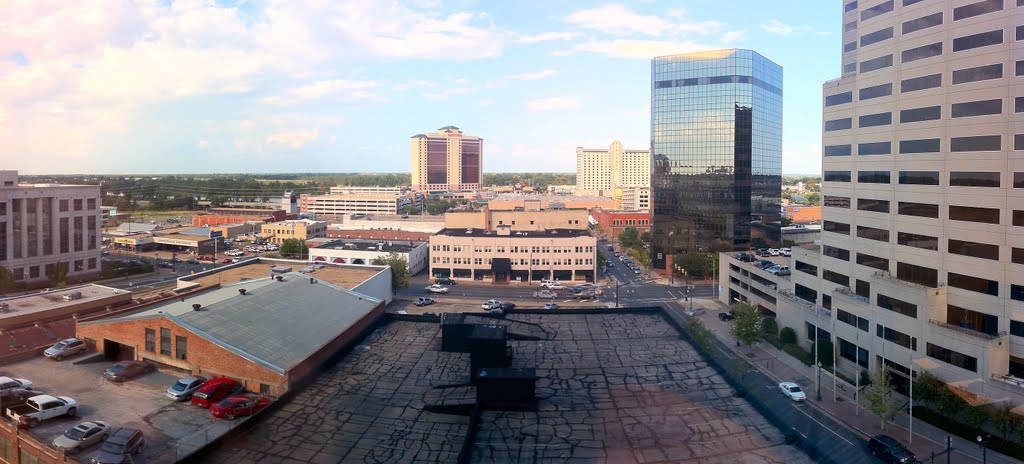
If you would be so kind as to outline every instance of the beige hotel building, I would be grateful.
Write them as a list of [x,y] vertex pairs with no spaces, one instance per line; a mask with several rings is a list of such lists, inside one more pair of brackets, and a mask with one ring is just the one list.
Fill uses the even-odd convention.
[[905,388],[909,374],[927,371],[983,399],[1024,401],[1024,113],[1024,0],[866,0],[843,2],[842,77],[823,85],[823,229],[820,248],[794,250],[791,277],[778,278],[732,258],[722,258],[723,301],[749,300],[775,313],[781,326],[793,327],[805,344],[817,334],[835,342],[839,369],[853,375],[857,364],[872,370],[884,365]]
[[480,190],[483,166],[483,138],[466,135],[456,126],[446,126],[433,133],[413,135],[411,139],[412,166],[411,188],[423,192],[447,192]]
[[651,163],[649,150],[624,149],[622,143],[616,139],[607,149],[598,149],[577,147],[576,152],[577,165],[576,172],[577,176],[576,195],[600,195],[616,198],[616,209],[640,210],[649,209]]

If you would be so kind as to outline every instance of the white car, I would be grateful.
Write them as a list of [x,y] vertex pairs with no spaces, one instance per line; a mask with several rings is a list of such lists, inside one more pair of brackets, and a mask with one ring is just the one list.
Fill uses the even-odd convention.
[[428,292],[438,294],[445,294],[449,291],[448,287],[443,286],[438,284],[434,284],[427,287],[424,289]]
[[415,307],[416,306],[424,306],[429,305],[434,303],[433,299],[429,297],[419,297],[416,302],[414,302]]
[[768,250],[768,254],[771,256],[778,256],[780,255],[780,251],[779,249],[769,248]]
[[559,283],[551,283],[553,284],[548,284],[547,287],[550,290],[566,290],[567,287]]
[[559,308],[559,305],[554,303],[546,303],[543,308],[546,310],[555,310]]
[[487,310],[491,310],[500,307],[501,303],[501,301],[493,299],[487,301],[481,305],[481,308]]
[[10,390],[19,388],[29,390],[33,390],[33,384],[30,380],[24,379],[16,379],[4,376],[0,376],[0,394],[5,394]]
[[780,383],[778,387],[781,392],[790,399],[795,402],[802,402],[806,400],[806,395],[800,388],[797,384],[790,382],[784,382]]
[[779,252],[781,256],[792,256],[792,252],[790,248],[781,248],[780,247]]

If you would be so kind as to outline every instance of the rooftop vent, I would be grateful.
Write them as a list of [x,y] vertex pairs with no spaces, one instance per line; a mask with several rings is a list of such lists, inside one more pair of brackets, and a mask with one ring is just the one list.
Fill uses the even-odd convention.
[[62,296],[63,300],[68,301],[80,299],[82,298],[82,295],[80,291],[76,291],[72,292],[66,293]]
[[245,295],[247,290],[243,288],[242,289],[238,289],[239,294],[241,295]]
[[195,304],[193,304],[192,307],[194,311],[200,311],[202,305],[197,303]]
[[8,303],[0,303],[0,312],[6,313],[10,311],[10,307]]
[[283,281],[283,276],[278,275],[277,277],[276,275],[276,280],[279,282]]

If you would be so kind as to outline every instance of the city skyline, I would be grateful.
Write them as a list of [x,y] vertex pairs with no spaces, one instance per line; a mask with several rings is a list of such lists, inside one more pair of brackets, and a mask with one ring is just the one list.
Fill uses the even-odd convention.
[[9,141],[7,152],[23,175],[42,174],[276,172],[406,172],[408,135],[452,123],[488,140],[491,159],[487,172],[571,172],[576,146],[604,146],[611,137],[637,149],[648,146],[649,60],[658,55],[731,47],[752,48],[775,58],[788,71],[787,112],[783,172],[798,174],[819,173],[819,117],[806,118],[820,105],[820,81],[838,77],[840,36],[829,28],[839,17],[829,6],[792,1],[745,8],[725,14],[710,5],[687,5],[685,12],[668,3],[512,6],[418,1],[409,5],[338,4],[296,11],[274,3],[225,3],[194,5],[178,2],[120,6],[110,11],[89,4],[58,8],[26,3],[11,6],[0,37],[0,136]]

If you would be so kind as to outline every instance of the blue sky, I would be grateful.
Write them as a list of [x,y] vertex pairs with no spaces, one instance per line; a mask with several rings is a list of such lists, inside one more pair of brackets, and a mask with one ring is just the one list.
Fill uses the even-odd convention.
[[629,148],[649,146],[650,59],[654,56],[720,48],[751,48],[784,66],[784,173],[819,173],[821,83],[840,74],[841,2],[816,0],[699,0],[625,3],[546,1],[489,2],[468,0],[350,1],[197,1],[81,2],[17,0],[0,7],[0,141],[0,167],[34,173],[385,172],[409,171],[409,136],[452,124],[485,139],[484,171],[574,171],[576,146],[605,147],[618,138]]

